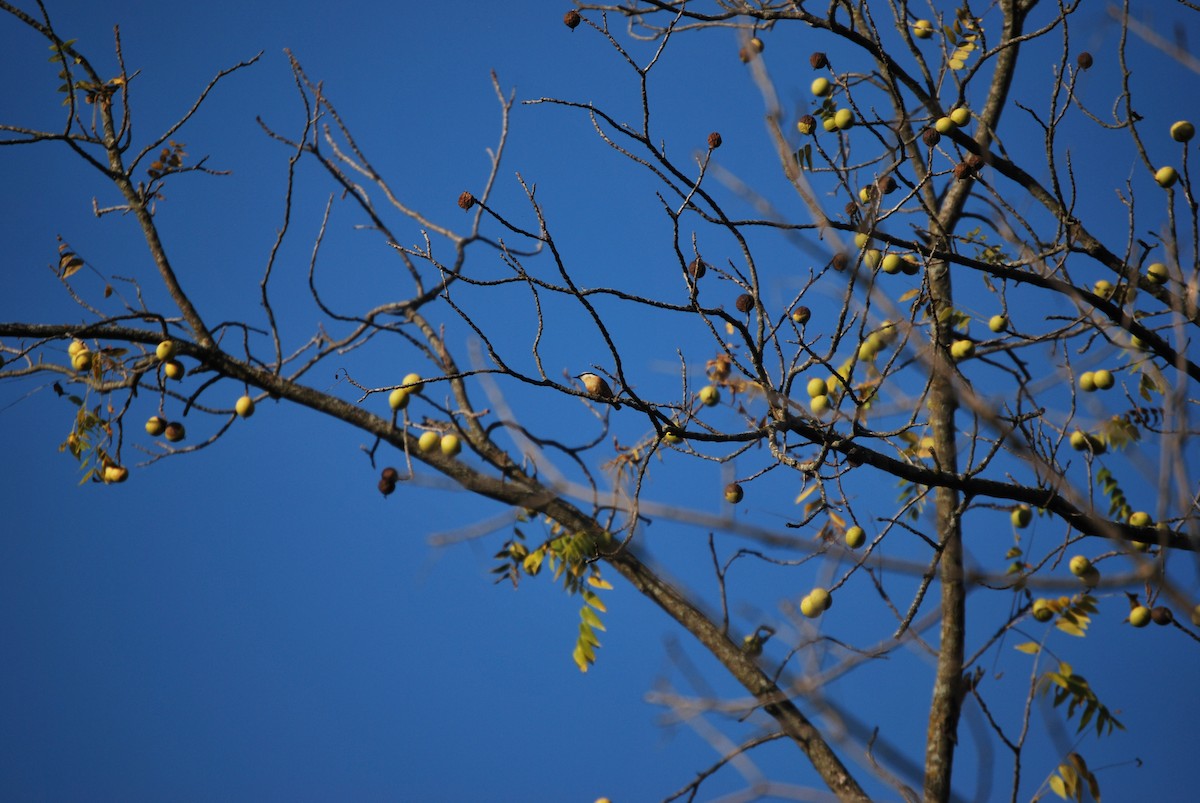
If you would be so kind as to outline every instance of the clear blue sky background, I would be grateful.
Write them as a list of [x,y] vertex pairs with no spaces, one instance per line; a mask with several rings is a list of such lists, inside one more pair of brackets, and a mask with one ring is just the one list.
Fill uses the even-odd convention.
[[[438,800],[635,801],[660,799],[686,783],[723,749],[645,700],[650,689],[694,691],[676,655],[686,654],[719,695],[740,696],[662,613],[614,578],[599,664],[583,676],[570,661],[578,607],[543,577],[514,593],[487,575],[507,529],[464,544],[435,548],[429,538],[503,515],[503,509],[457,493],[427,474],[382,500],[359,433],[311,413],[265,403],[214,447],[137,470],[123,486],[78,485],[78,465],[59,451],[74,410],[40,384],[0,384],[3,532],[0,542],[0,790],[11,800]],[[281,215],[286,149],[262,135],[254,116],[288,134],[297,131],[302,114],[282,50],[290,47],[349,122],[361,145],[408,203],[461,230],[457,193],[480,187],[499,128],[489,69],[521,99],[548,96],[594,101],[633,121],[638,97],[633,76],[595,32],[563,28],[561,3],[392,4],[232,3],[57,2],[50,6],[57,28],[98,64],[111,66],[111,28],[117,22],[135,81],[135,136],[149,139],[175,120],[217,70],[265,50],[261,63],[228,79],[178,140],[232,178],[183,177],[169,187],[158,219],[185,286],[213,319],[259,318],[257,283]],[[591,285],[606,284],[682,300],[678,277],[652,270],[668,256],[665,224],[641,175],[597,142],[582,114],[544,107],[517,107],[496,203],[530,226],[513,179],[514,170],[536,185],[570,265]],[[1117,592],[1085,641],[1052,635],[1050,644],[1085,674],[1130,730],[1081,745],[1110,800],[1185,800],[1193,791],[1196,644],[1170,629],[1135,631],[1120,623]],[[59,146],[0,150],[6,229],[0,319],[78,320],[50,270],[59,234],[105,274],[150,278],[132,220],[90,215],[90,198],[112,204],[112,192]],[[678,39],[653,81],[663,134],[682,163],[714,128],[726,137],[720,161],[800,218],[761,125],[761,104],[730,35]],[[910,760],[920,762],[930,688],[928,659],[902,650],[829,688],[830,701],[881,732]],[[331,298],[350,306],[404,296],[394,257],[344,203],[336,208],[318,274]],[[45,42],[6,18],[0,21],[0,122],[55,127],[60,109]],[[286,335],[305,339],[318,319],[303,278],[328,186],[311,165],[301,169],[303,195],[275,284]],[[1101,137],[1083,136],[1069,143],[1080,169],[1080,189],[1121,246],[1126,225],[1113,188],[1148,179],[1124,149],[1116,157]],[[817,561],[798,571],[739,566],[735,628],[780,622],[779,598],[797,597],[836,568]],[[1198,111],[1194,80],[1163,82],[1170,61],[1137,45],[1134,89],[1149,131]],[[662,520],[642,535],[665,569],[712,601],[704,531]],[[374,388],[429,369],[398,347],[349,356],[310,375],[310,385],[357,399],[335,368]],[[720,501],[721,469],[668,456],[647,494],[710,513],[733,512]],[[894,627],[861,576],[821,624],[838,639],[870,645]],[[1110,107],[1115,29],[1097,5],[1079,16],[1074,40],[1098,54],[1080,89],[1100,112]],[[836,47],[795,30],[767,41],[787,107],[808,104],[809,50]],[[622,333],[644,386],[665,397],[678,386],[671,331]],[[548,369],[576,373],[605,358],[598,336],[565,313],[552,313]],[[1006,795],[1007,755],[976,755],[977,709],[963,723],[962,799]],[[796,517],[794,476],[756,483],[736,515],[776,528]],[[984,665],[1010,726],[1031,668],[1012,641]],[[504,387],[526,416],[555,417],[581,441],[596,431],[583,406]],[[1021,796],[1028,798],[1071,742],[1072,729],[1047,735],[1037,712]],[[969,520],[977,562],[995,570],[1013,537],[1004,514]],[[765,777],[800,786],[818,783],[794,748],[775,744],[752,755]],[[768,262],[770,299],[783,305],[814,256],[777,245]],[[734,792],[755,777],[728,768],[703,787],[702,800]],[[999,594],[973,622],[977,639],[994,627],[1010,601]],[[695,331],[679,344],[697,372],[712,350]],[[518,355],[533,335],[530,322],[500,318]],[[1051,61],[1030,59],[1022,79],[1035,100]],[[1037,128],[1008,127],[1008,148],[1037,143]],[[1129,478],[1131,494],[1151,506],[1154,488]],[[1151,147],[1165,162],[1179,152],[1160,135]],[[877,479],[859,491],[893,497],[894,487]],[[1032,529],[1053,543],[1062,530],[1041,520]],[[844,744],[840,751],[857,767],[862,748]],[[79,286],[94,294],[102,284],[80,273]],[[193,442],[210,431],[193,415]],[[755,730],[726,725],[735,742]],[[127,464],[141,437],[127,434]],[[981,293],[975,314],[995,312]],[[630,438],[644,425],[624,420]]]

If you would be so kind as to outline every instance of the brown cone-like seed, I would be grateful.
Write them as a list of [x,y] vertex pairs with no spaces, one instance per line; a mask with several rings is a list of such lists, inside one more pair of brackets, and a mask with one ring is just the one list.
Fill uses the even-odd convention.
[[811,53],[809,61],[813,69],[821,69],[828,66],[828,59],[826,53],[818,51]]
[[974,172],[966,162],[961,162],[954,167],[954,174],[957,180],[961,181],[971,178]]
[[470,191],[465,191],[460,194],[457,203],[457,205],[464,210],[469,210],[475,205],[476,200]]
[[735,301],[735,306],[740,312],[747,313],[754,308],[754,299],[752,295],[748,294],[740,294]]
[[381,479],[387,481],[394,483],[398,480],[399,476],[397,469],[393,467],[385,467],[381,473]]
[[713,132],[708,135],[707,141],[709,149],[715,149],[720,147],[722,143],[722,136],[717,132]]
[[581,17],[578,12],[574,10],[570,10],[564,14],[563,21],[568,28],[574,30],[581,22]]
[[853,219],[858,213],[859,209],[858,204],[854,201],[850,201],[845,205],[844,210],[846,215]]
[[849,265],[849,259],[848,255],[840,251],[839,253],[835,254],[831,263],[834,269],[840,272],[846,270]]
[[1094,60],[1090,52],[1084,51],[1077,56],[1077,64],[1081,69],[1086,70],[1093,66]]
[[1151,619],[1160,626],[1164,626],[1172,623],[1173,619],[1173,615],[1171,610],[1164,606],[1156,606],[1151,611]]
[[977,154],[970,154],[965,158],[965,162],[972,170],[977,171],[984,165],[984,161],[983,157]]
[[688,270],[694,279],[702,278],[707,273],[707,265],[698,257],[688,265]]
[[385,479],[381,479],[378,484],[378,490],[386,497],[395,491],[395,482]]
[[933,128],[927,128],[922,135],[922,140],[927,146],[932,147],[938,144],[942,135]]
[[876,185],[877,189],[881,194],[886,195],[894,192],[897,188],[897,183],[893,177],[889,175],[881,178],[877,180]]

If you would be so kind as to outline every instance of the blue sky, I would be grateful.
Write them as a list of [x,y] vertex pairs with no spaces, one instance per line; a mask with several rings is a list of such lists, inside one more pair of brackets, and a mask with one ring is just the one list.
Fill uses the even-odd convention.
[[[510,527],[445,547],[435,537],[505,517],[505,509],[455,491],[429,471],[383,500],[360,433],[309,412],[267,402],[213,447],[137,469],[124,486],[79,485],[79,465],[59,451],[74,410],[41,382],[0,383],[0,428],[7,450],[0,501],[8,517],[0,547],[1,708],[0,788],[17,800],[473,800],[661,800],[710,764],[723,749],[706,728],[715,724],[735,742],[758,731],[713,717],[694,727],[674,721],[647,693],[696,693],[695,676],[720,696],[741,696],[664,615],[614,577],[599,663],[585,676],[570,661],[579,607],[543,577],[513,589],[492,584],[487,570]],[[60,33],[109,69],[112,25],[118,23],[135,86],[135,136],[151,138],[175,120],[217,71],[264,50],[260,63],[227,79],[178,139],[231,178],[184,177],[169,187],[157,217],[184,285],[212,319],[262,319],[256,287],[281,216],[287,150],[264,136],[255,116],[285,134],[297,130],[302,114],[282,48],[289,47],[331,98],[364,149],[409,203],[450,226],[467,226],[454,201],[463,189],[479,190],[500,126],[489,70],[520,99],[556,97],[593,101],[632,121],[638,110],[634,76],[594,31],[564,29],[559,5],[464,3],[449,16],[439,5],[357,3],[350,11],[309,4],[59,3],[49,7]],[[682,303],[687,295],[669,268],[669,230],[645,177],[597,141],[582,113],[543,106],[517,106],[494,205],[531,226],[514,174],[534,184],[570,268],[588,284],[616,286]],[[1052,635],[1048,644],[1085,674],[1129,730],[1080,745],[1110,799],[1184,799],[1193,788],[1189,740],[1200,702],[1168,677],[1188,678],[1197,645],[1172,627],[1134,631],[1122,622],[1112,590],[1088,640]],[[54,145],[0,149],[8,235],[0,319],[78,320],[79,314],[50,270],[59,234],[106,275],[147,277],[150,266],[131,219],[91,216],[91,197],[113,200],[99,178]],[[761,102],[728,34],[678,38],[650,81],[660,133],[683,164],[712,129],[725,137],[718,161],[792,214],[801,215],[763,131]],[[903,649],[830,685],[827,698],[919,763],[932,675],[926,655]],[[721,501],[720,487],[763,466],[753,453],[728,468],[669,454],[650,478],[648,497],[777,529],[796,518],[796,479],[778,472],[750,485],[736,510]],[[407,288],[391,254],[348,204],[337,202],[317,273],[326,297],[351,308],[403,296]],[[697,331],[677,336],[671,319],[626,318],[618,304],[599,302],[647,394],[679,392],[677,347],[698,377],[713,348]],[[301,195],[275,280],[283,333],[298,343],[320,319],[304,282],[314,235],[331,188],[311,163],[300,168]],[[60,110],[46,44],[8,20],[0,20],[7,84],[0,91],[0,122],[54,127]],[[791,622],[779,604],[846,570],[831,557],[791,569],[740,562],[731,573],[734,629]],[[1068,142],[1078,170],[1082,202],[1119,248],[1128,225],[1113,191],[1127,180],[1151,192],[1127,145],[1081,133]],[[669,576],[715,606],[705,530],[660,518],[638,535],[646,555]],[[317,369],[309,384],[357,400],[342,371],[371,388],[429,369],[404,348],[380,346]],[[1171,62],[1137,45],[1134,91],[1151,132],[1196,109],[1193,83],[1158,81]],[[602,341],[573,308],[549,309],[544,354],[555,377],[606,362]],[[820,625],[837,640],[869,646],[895,627],[860,574]],[[577,442],[596,436],[596,421],[582,405],[514,384],[501,386],[516,411]],[[1110,108],[1115,30],[1099,7],[1080,16],[1072,35],[1098,55],[1079,92],[1101,112]],[[965,799],[1007,796],[1007,755],[976,753],[977,707],[966,714],[957,791]],[[782,30],[766,41],[787,108],[808,104],[810,38]],[[764,300],[781,306],[799,289],[813,252],[763,242]],[[983,665],[1009,726],[1031,668],[1015,636]],[[491,295],[502,344],[525,369],[535,329],[523,294]],[[976,564],[999,571],[1013,534],[1003,512],[974,511],[967,545]],[[1047,732],[1039,712],[1025,759],[1023,798],[1052,770],[1075,728]],[[751,754],[761,776],[797,787],[820,784],[791,746],[776,743]],[[1146,450],[1124,476],[1138,505],[1153,506],[1156,453]],[[1012,598],[978,591],[972,635],[981,640],[1006,613]],[[701,800],[745,789],[755,771],[726,768],[702,787]],[[1034,104],[1050,63],[1031,58],[1020,91]],[[963,306],[986,321],[995,299],[964,287]],[[1008,148],[1037,147],[1038,130],[1013,124],[1006,134]],[[895,498],[893,481],[874,477],[855,490],[862,497]],[[1056,309],[1014,308],[1013,320],[1032,329]],[[1054,544],[1062,529],[1039,518],[1025,537]],[[466,363],[468,333],[447,314],[451,342]],[[1179,581],[1195,591],[1197,572],[1186,556],[1176,564]],[[975,387],[1005,394],[1002,379],[980,368]],[[1177,159],[1178,146],[1158,135],[1151,158]],[[647,426],[626,416],[615,431],[631,440]],[[1139,226],[1158,227],[1163,213],[1148,202]],[[840,288],[818,287],[810,306],[840,298]],[[94,295],[104,282],[81,272],[76,286]],[[858,768],[863,766],[861,743],[838,748]],[[741,216],[752,211],[726,190],[722,202]],[[482,275],[499,275],[499,261],[480,253]],[[1100,349],[1079,359],[1100,364],[1120,356]],[[196,438],[212,429],[199,416],[188,424]],[[729,244],[711,235],[701,245],[718,254]],[[836,64],[854,57],[822,42]],[[894,578],[900,600],[913,581]],[[897,544],[891,558],[916,554]]]

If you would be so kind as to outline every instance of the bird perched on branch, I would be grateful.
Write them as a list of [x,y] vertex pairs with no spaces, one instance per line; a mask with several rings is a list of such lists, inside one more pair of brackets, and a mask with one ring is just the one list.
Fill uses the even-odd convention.
[[604,378],[594,373],[586,372],[575,377],[582,382],[588,394],[601,401],[611,402],[614,409],[620,409],[620,404],[616,402],[611,388]]

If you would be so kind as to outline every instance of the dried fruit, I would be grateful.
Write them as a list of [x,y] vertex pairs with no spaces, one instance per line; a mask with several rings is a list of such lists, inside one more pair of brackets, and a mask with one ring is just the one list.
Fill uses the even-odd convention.
[[570,10],[564,14],[563,21],[568,28],[574,30],[580,24],[582,19],[580,14],[574,10]]
[[818,51],[811,53],[809,61],[813,69],[821,69],[828,66],[828,59],[826,53]]
[[470,191],[465,191],[460,194],[456,204],[463,210],[469,210],[475,205],[476,200]]
[[711,149],[715,149],[720,147],[722,143],[722,136],[717,132],[713,132],[708,135],[707,140],[708,147]]
[[743,313],[748,313],[753,309],[755,304],[754,297],[749,294],[740,294],[735,301],[735,306],[737,310]]
[[1093,56],[1089,52],[1085,51],[1078,54],[1076,61],[1080,69],[1086,70],[1093,66],[1094,62]]

